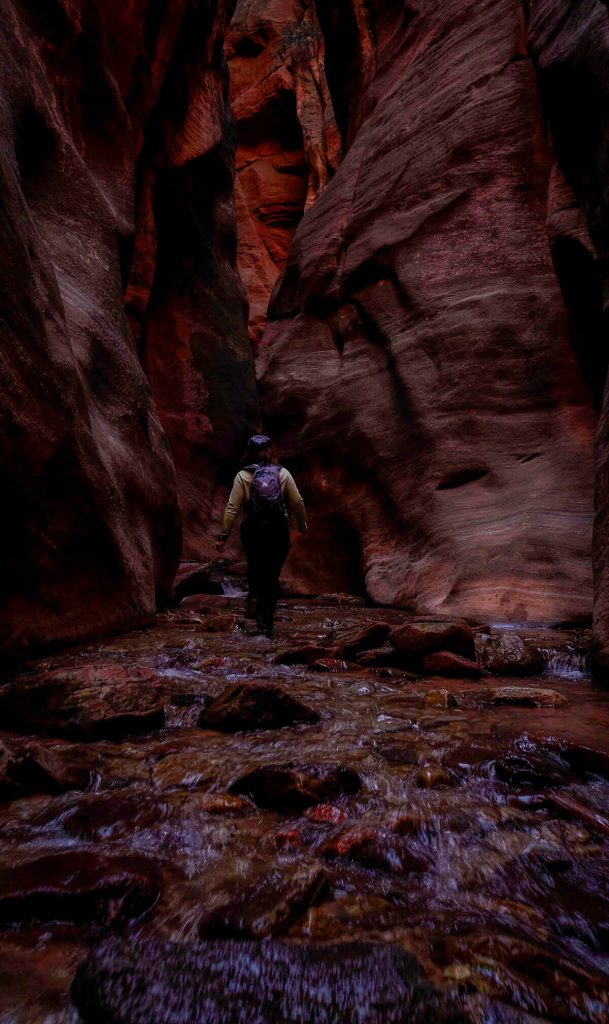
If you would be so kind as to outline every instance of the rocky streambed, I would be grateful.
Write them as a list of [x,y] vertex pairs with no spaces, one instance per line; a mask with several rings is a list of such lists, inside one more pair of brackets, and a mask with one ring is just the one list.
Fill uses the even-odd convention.
[[190,596],[152,629],[58,654],[26,666],[0,688],[0,977],[0,1023],[65,1024],[79,1022],[350,1021],[604,1022],[609,1020],[609,693],[590,682],[585,631],[418,622],[395,610],[368,608],[345,598],[281,602],[275,640],[253,637],[240,598]]

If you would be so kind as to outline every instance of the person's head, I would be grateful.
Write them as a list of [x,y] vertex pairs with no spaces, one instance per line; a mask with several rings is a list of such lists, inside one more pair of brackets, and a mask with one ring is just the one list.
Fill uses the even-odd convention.
[[274,463],[276,460],[272,440],[268,435],[260,434],[250,438],[247,445],[245,458],[247,462],[256,463]]

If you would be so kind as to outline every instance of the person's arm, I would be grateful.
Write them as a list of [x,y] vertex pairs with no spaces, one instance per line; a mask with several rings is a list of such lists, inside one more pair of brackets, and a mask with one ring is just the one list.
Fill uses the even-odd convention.
[[306,532],[308,528],[305,505],[303,499],[291,474],[286,469],[286,480],[285,495],[287,502],[288,508],[296,524],[297,529],[302,533]]
[[232,530],[234,523],[245,500],[245,487],[240,473],[235,479],[224,514],[223,523],[223,528],[218,537],[217,546],[220,551],[222,549]]

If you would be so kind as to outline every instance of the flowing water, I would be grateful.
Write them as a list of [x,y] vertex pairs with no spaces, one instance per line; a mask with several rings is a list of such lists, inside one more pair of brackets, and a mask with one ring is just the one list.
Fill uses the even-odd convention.
[[[244,619],[211,634],[206,614],[242,614],[242,602],[227,596],[161,617],[155,628],[59,654],[27,670],[83,667],[91,662],[153,670],[162,690],[167,716],[164,729],[138,738],[81,742],[32,731],[32,739],[55,756],[90,768],[87,792],[39,793],[5,801],[0,810],[0,873],[47,854],[143,857],[163,873],[155,905],[119,925],[129,939],[149,937],[190,944],[206,933],[201,923],[275,869],[282,878],[297,867],[323,867],[325,885],[278,929],[282,940],[300,943],[368,940],[413,952],[436,987],[457,994],[473,1020],[609,1022],[609,755],[609,692],[594,684],[588,673],[587,634],[523,628],[519,631],[543,652],[546,673],[533,680],[486,678],[479,681],[422,679],[394,668],[342,668],[332,673],[274,663],[278,650],[308,643],[330,648],[340,634],[374,621],[402,622],[400,612],[292,601],[281,603],[275,640],[250,636]],[[28,921],[3,906],[0,893],[0,1023],[65,1024],[79,1020],[68,995],[76,965],[112,928],[96,920]],[[317,724],[226,734],[197,725],[203,706],[230,685],[258,679],[275,683],[321,714]],[[295,763],[316,768],[339,765],[358,774],[360,791],[337,793],[320,807],[265,809],[229,793],[234,782],[260,767]],[[525,684],[551,688],[568,699],[558,707],[493,706],[486,697],[489,686]],[[456,707],[430,707],[425,695],[444,687],[456,698]]]

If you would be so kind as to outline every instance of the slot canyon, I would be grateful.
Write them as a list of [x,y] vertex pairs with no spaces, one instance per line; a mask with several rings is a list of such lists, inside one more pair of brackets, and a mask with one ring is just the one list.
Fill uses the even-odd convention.
[[[0,358],[0,466],[4,497],[0,639],[0,1024],[314,1024],[459,1024],[604,1024],[609,1018],[609,437],[607,307],[609,291],[609,8],[601,0],[0,0]],[[253,632],[239,529],[218,545],[228,495],[250,436],[270,434],[306,503],[308,531],[293,536],[272,637]]]

